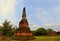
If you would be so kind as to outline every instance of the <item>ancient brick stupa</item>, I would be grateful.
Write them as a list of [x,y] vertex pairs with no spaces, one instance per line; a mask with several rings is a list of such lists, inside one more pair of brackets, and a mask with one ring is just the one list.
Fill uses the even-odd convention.
[[14,39],[19,39],[24,40],[22,39],[27,40],[34,39],[34,38],[31,31],[30,30],[28,22],[26,18],[26,14],[25,7],[23,9],[22,19],[19,23],[19,27],[14,33]]

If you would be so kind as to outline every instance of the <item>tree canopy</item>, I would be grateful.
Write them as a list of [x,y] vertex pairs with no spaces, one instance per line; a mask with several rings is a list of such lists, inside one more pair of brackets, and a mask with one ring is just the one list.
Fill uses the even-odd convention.
[[35,35],[46,35],[47,33],[47,31],[43,28],[38,28],[36,31],[37,34]]
[[3,24],[3,28],[2,33],[4,35],[11,35],[12,33],[12,24],[11,26],[10,21],[5,20]]

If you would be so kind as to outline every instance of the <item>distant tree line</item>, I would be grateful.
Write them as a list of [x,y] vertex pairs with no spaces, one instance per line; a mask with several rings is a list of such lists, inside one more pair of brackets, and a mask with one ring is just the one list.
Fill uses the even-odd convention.
[[38,36],[46,36],[44,35],[49,36],[55,36],[60,35],[60,31],[57,31],[57,32],[53,30],[50,28],[46,30],[46,29],[42,27],[43,28],[38,28],[37,30],[33,31],[32,30],[33,35]]
[[[17,26],[13,26],[10,21],[5,20],[2,24],[2,26],[0,26],[0,36],[1,34],[7,36],[12,36],[14,32],[17,28]],[[49,36],[54,35],[52,36],[56,35],[60,35],[60,31],[57,31],[57,32],[51,29],[50,28],[46,30],[46,29],[42,27],[40,28],[36,29],[38,30],[32,31],[32,32],[34,36],[41,36],[45,35],[43,36],[47,35]]]

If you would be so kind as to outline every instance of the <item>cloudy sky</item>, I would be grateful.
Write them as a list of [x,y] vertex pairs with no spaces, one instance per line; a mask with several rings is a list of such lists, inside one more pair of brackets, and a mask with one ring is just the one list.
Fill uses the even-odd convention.
[[60,0],[0,0],[0,25],[3,25],[1,24],[5,21],[3,20],[9,19],[7,20],[11,21],[11,23],[18,26],[19,22],[21,19],[23,7],[26,7],[26,11],[27,17],[29,24],[29,25],[32,31],[33,30],[34,30],[40,27],[43,27],[47,29],[48,28],[52,28],[53,30],[60,31]]

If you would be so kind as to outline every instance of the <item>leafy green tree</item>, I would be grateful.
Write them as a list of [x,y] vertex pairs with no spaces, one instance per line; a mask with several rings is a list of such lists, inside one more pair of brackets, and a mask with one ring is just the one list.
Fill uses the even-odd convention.
[[51,35],[53,30],[50,28],[48,28],[47,31],[47,35],[51,36],[49,35]]
[[17,28],[16,24],[13,28],[12,26],[12,35],[14,35],[14,31],[15,32]]
[[12,30],[14,33],[17,28],[16,24],[12,29]]
[[3,29],[2,34],[4,35],[11,36],[12,34],[12,26],[9,21],[5,20],[3,24]]
[[35,35],[36,35],[36,31],[32,31],[32,34]]
[[49,32],[54,31],[50,28],[46,30],[48,31],[46,32]]
[[37,32],[35,33],[37,36],[42,35],[46,35],[47,33],[47,31],[43,28],[39,28],[35,31]]
[[2,34],[2,28],[4,27],[0,26],[0,34]]
[[58,34],[56,35],[60,35],[60,31],[55,32]]
[[56,35],[56,31],[55,31],[50,28],[48,29],[47,30],[47,35],[52,36]]

